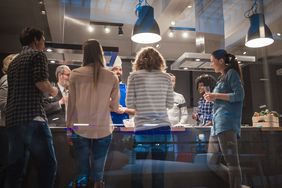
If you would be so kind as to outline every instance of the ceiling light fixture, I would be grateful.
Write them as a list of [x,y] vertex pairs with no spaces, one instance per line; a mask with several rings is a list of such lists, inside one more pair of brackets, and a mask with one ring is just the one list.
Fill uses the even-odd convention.
[[173,38],[174,36],[174,31],[172,30],[170,30],[168,34],[169,38]]
[[[245,17],[250,19],[250,27],[247,34],[245,38],[245,46],[252,48],[258,48],[267,46],[273,43],[274,41],[272,34],[269,28],[265,23],[264,13],[257,13],[257,0],[254,0],[254,2],[252,6],[249,10],[245,12]],[[262,0],[261,0],[262,4],[263,4]]]
[[183,32],[182,35],[183,38],[188,38],[188,33],[187,32]]
[[99,25],[104,26],[104,32],[106,33],[110,33],[111,31],[110,26],[113,27],[118,27],[118,35],[121,36],[125,33],[123,32],[122,28],[124,24],[122,23],[105,22],[94,21],[90,21],[90,25]]
[[94,27],[90,25],[87,27],[87,29],[89,32],[93,32],[94,31]]
[[109,26],[104,26],[104,32],[108,34],[109,33],[111,32],[111,28],[110,30]]
[[[137,43],[148,44],[159,42],[161,39],[159,26],[154,18],[154,8],[150,6],[147,2],[147,0],[139,0],[139,2],[136,7],[136,13],[138,17],[138,18],[134,26],[132,33],[131,40]],[[140,5],[144,2],[145,5]]]

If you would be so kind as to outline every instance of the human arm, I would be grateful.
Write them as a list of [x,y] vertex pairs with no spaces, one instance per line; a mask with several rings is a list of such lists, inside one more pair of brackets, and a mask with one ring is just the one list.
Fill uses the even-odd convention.
[[180,97],[180,102],[179,106],[180,112],[180,123],[182,124],[186,124],[188,119],[188,114],[186,102],[184,97],[183,96],[183,95],[178,96]]
[[226,76],[225,81],[228,86],[230,91],[226,93],[205,93],[204,96],[205,100],[209,101],[222,100],[231,102],[236,102],[243,101],[244,97],[244,90],[242,85],[241,80],[238,74],[235,70],[231,69],[227,72]]
[[127,107],[133,109],[137,108],[135,106],[136,97],[135,92],[134,81],[134,77],[133,75],[129,75],[127,85],[128,83],[127,87],[126,102]]
[[[8,84],[7,79],[6,79],[1,83],[0,90],[0,109],[1,111],[5,111],[6,109],[7,100]],[[2,79],[1,80],[2,82]]]
[[171,109],[172,108],[174,104],[174,100],[173,87],[170,76],[169,76],[168,80],[167,84],[168,82],[168,87],[166,99],[167,99],[166,102],[166,107],[167,109]]
[[212,121],[208,121],[204,126],[212,126]]
[[119,107],[117,111],[115,111],[116,113],[121,114],[127,113],[127,114],[131,115],[135,115],[135,110],[130,108],[124,107],[120,105],[119,106]]
[[44,109],[47,115],[50,114],[54,113],[62,109],[62,107],[57,97],[59,96],[57,95],[58,96],[54,97],[45,96],[44,101]]
[[52,86],[48,79],[49,78],[48,67],[47,59],[46,55],[42,52],[39,52],[35,54],[33,58],[33,64],[32,68],[33,70],[32,74],[35,85],[41,92],[49,94],[52,96],[56,96],[58,92],[58,89]]
[[45,81],[40,81],[35,83],[36,86],[41,92],[50,94],[50,95],[54,97],[58,94],[58,90],[57,88],[52,86],[50,82],[47,80],[43,80]]
[[230,101],[230,94],[228,93],[205,93],[204,95],[204,99],[208,101],[214,101],[218,99],[219,100]]
[[113,80],[114,82],[112,90],[110,96],[110,107],[111,111],[117,111],[119,107],[119,100],[120,96],[119,89],[119,82],[117,77],[113,75]]
[[76,116],[77,115],[76,110],[75,104],[76,102],[76,89],[74,81],[75,80],[73,77],[72,72],[70,75],[69,89],[68,108],[67,106],[66,118],[67,136],[67,142],[69,145],[73,145],[72,141],[71,139],[74,127],[73,124],[74,124],[74,120],[77,119]]

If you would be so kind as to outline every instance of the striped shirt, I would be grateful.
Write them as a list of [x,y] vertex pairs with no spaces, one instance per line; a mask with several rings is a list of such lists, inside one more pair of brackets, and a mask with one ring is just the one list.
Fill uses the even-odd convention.
[[159,70],[154,70],[150,72],[145,70],[138,70],[130,75],[128,79],[127,96],[126,102],[128,108],[132,108],[136,110],[136,114],[134,119],[136,130],[146,130],[164,126],[170,126],[170,122],[168,118],[167,109],[173,107],[174,100],[172,83],[169,75]]

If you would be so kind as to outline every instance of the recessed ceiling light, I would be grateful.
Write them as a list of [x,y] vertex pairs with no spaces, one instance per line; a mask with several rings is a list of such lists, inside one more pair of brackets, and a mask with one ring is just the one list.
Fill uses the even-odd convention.
[[188,38],[188,33],[187,32],[183,32],[182,35],[183,38]]
[[188,70],[188,68],[186,67],[182,68],[185,70]]
[[51,52],[54,51],[50,48],[47,48],[46,50],[47,52]]
[[174,32],[173,31],[169,31],[168,36],[170,37],[168,38],[173,38],[174,36]]
[[108,34],[109,33],[111,32],[110,28],[107,26],[104,27],[104,32]]
[[171,25],[174,26],[175,25],[175,21],[171,21]]
[[277,33],[277,36],[281,36],[281,33]]
[[55,63],[55,61],[53,60],[51,60],[50,63]]
[[192,8],[192,5],[188,5],[188,8]]
[[89,32],[93,32],[94,30],[93,26],[89,25],[87,29]]

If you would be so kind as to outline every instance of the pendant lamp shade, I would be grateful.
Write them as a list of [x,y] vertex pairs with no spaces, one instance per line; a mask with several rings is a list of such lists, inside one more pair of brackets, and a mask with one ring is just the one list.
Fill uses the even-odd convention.
[[140,10],[138,13],[138,18],[134,26],[132,34],[131,40],[137,43],[147,44],[159,42],[161,39],[159,26],[154,18],[154,11],[153,7],[145,5],[143,6],[141,6]]
[[254,14],[249,17],[250,21],[250,27],[246,36],[245,41],[245,46],[252,48],[258,48],[267,46],[273,43],[274,41],[271,31],[265,23],[264,15],[262,14],[256,14],[258,13]]

